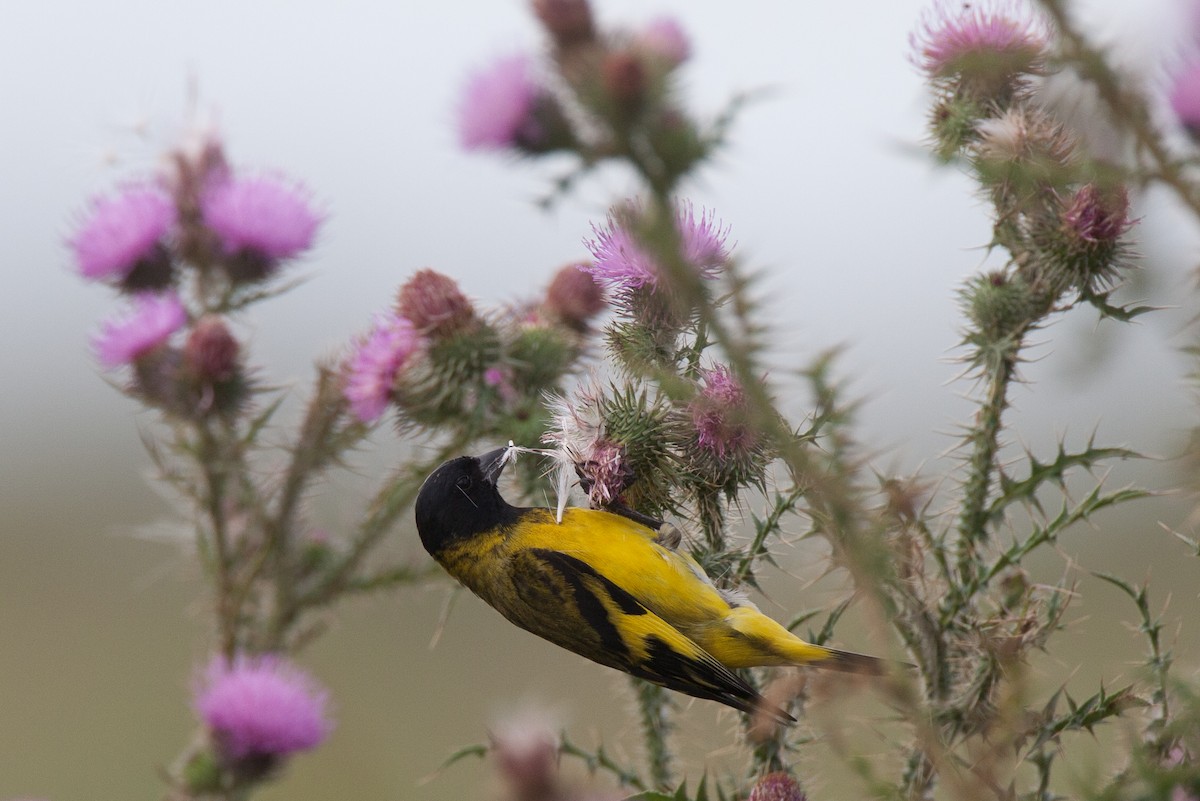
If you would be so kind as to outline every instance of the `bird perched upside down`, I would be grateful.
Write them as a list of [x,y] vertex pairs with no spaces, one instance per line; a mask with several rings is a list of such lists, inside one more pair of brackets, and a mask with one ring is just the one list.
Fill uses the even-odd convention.
[[580,508],[566,508],[560,524],[553,509],[513,507],[504,500],[496,489],[508,449],[502,448],[479,457],[462,456],[444,463],[425,480],[415,504],[416,525],[424,547],[448,572],[514,624],[584,657],[682,693],[717,701],[744,712],[763,710],[782,721],[792,721],[790,714],[766,705],[759,693],[732,671],[737,668],[776,665],[812,665],[856,673],[883,674],[883,660],[806,643],[745,600],[732,599],[718,590],[694,558],[662,546],[655,531],[623,515]]

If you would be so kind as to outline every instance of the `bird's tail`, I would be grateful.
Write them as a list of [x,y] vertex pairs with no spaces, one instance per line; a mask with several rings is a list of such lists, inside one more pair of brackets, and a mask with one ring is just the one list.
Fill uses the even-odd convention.
[[818,647],[826,653],[810,663],[815,667],[856,674],[877,676],[887,674],[889,662],[883,659],[857,653],[822,647]]

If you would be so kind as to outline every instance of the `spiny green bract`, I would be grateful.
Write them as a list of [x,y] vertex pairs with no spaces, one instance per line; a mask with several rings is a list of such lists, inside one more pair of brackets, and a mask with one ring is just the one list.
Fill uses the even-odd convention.
[[672,492],[680,472],[680,465],[671,445],[680,440],[672,408],[658,396],[651,397],[645,388],[639,390],[627,385],[601,398],[601,413],[607,438],[623,446],[625,461],[636,479],[626,492],[626,502],[631,508],[652,515],[679,511],[679,501]]

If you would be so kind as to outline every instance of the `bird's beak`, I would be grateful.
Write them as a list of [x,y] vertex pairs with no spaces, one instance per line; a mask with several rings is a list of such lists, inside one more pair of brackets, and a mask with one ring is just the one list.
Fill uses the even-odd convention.
[[509,447],[502,447],[478,457],[480,468],[485,480],[494,486],[497,484],[506,462],[505,457],[509,451]]

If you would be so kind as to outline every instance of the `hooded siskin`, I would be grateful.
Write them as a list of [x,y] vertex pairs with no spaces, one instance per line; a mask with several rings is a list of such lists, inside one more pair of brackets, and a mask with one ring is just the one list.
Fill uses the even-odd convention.
[[584,657],[676,691],[719,702],[745,712],[762,709],[781,720],[792,720],[784,711],[771,708],[733,669],[773,665],[816,665],[844,671],[874,674],[885,672],[882,660],[805,643],[748,602],[723,595],[693,558],[658,544],[655,531],[626,517],[604,511],[566,508],[560,525],[552,509],[513,507],[502,498],[497,488],[506,448],[478,457],[463,456],[444,463],[426,479],[415,504],[416,525],[424,548],[454,577],[516,625]]

